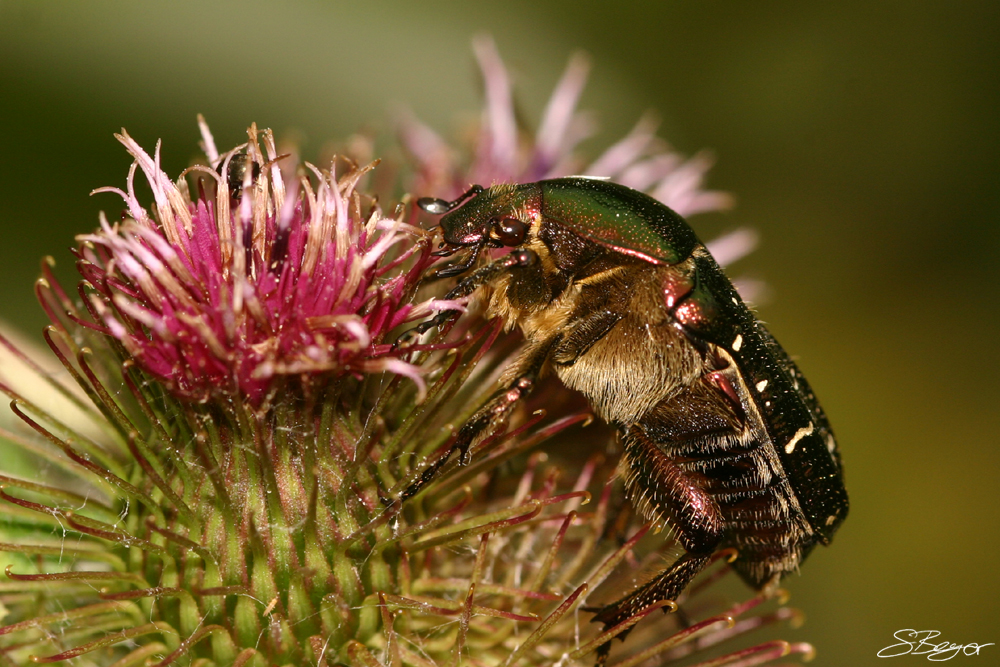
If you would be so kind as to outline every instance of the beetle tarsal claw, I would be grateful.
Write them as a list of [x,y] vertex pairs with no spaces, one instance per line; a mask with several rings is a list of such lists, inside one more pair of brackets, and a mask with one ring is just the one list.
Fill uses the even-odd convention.
[[715,557],[725,559],[726,563],[733,563],[739,557],[739,553],[737,549],[731,547],[723,549],[716,552]]
[[397,352],[395,351],[405,350],[415,344],[415,341],[427,331],[419,329],[424,325],[422,324],[402,332],[392,345],[392,351]]
[[435,257],[447,257],[453,255],[457,250],[448,246],[442,242],[439,250],[432,252],[431,255]]
[[424,279],[425,282],[433,282],[439,280],[456,276],[465,272],[468,268],[461,262],[449,265],[436,270],[428,274]]

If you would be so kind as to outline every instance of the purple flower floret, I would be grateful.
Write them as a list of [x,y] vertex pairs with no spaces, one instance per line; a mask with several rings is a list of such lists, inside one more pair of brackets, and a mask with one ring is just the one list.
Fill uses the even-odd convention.
[[[261,143],[252,127],[248,145],[219,156],[207,126],[201,121],[206,152],[213,167],[190,168],[215,180],[216,195],[191,198],[184,177],[174,183],[160,168],[159,143],[152,158],[124,131],[117,137],[135,159],[126,190],[99,188],[122,195],[127,207],[121,223],[111,224],[102,215],[100,231],[78,237],[80,272],[94,288],[87,301],[95,317],[141,366],[181,398],[198,401],[227,397],[261,407],[282,382],[316,383],[349,374],[391,372],[409,376],[422,388],[421,369],[403,360],[384,339],[388,332],[407,321],[422,318],[443,305],[439,302],[410,302],[421,272],[433,261],[426,232],[401,220],[387,217],[354,189],[372,166],[348,168],[343,176],[306,164],[308,176],[295,176],[277,153],[270,131],[263,132]],[[151,214],[139,204],[133,180],[138,166],[152,190],[156,206]],[[242,184],[227,182],[233,160],[253,161]]]
[[411,191],[449,199],[466,190],[470,182],[486,185],[507,182],[528,182],[570,175],[606,177],[631,188],[647,192],[683,216],[730,207],[732,200],[728,193],[703,189],[704,176],[713,162],[706,153],[686,159],[655,136],[656,122],[649,116],[642,118],[631,132],[591,162],[582,161],[574,151],[579,143],[593,133],[595,125],[589,114],[577,110],[577,104],[588,75],[590,61],[582,54],[573,57],[550,99],[537,130],[529,134],[517,124],[510,78],[491,38],[482,37],[474,41],[474,49],[484,80],[485,104],[469,164],[463,164],[458,157],[465,151],[456,152],[432,130],[411,116],[404,117],[400,139],[417,164],[417,179]]

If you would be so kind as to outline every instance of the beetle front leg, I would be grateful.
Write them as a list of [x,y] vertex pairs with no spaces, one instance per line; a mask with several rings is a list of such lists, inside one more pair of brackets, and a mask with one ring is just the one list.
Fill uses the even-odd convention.
[[[530,250],[514,250],[508,254],[475,271],[462,280],[443,297],[446,301],[462,298],[470,295],[478,288],[494,280],[507,271],[517,268],[523,268],[533,265],[537,260],[537,254]],[[401,334],[394,346],[399,347],[409,339],[423,334],[435,327],[440,327],[463,312],[457,309],[449,309],[442,311],[432,318]]]
[[436,477],[441,468],[451,459],[454,452],[459,452],[459,465],[466,465],[472,448],[477,443],[496,432],[506,421],[513,410],[532,390],[552,349],[560,341],[560,335],[542,344],[527,349],[518,364],[522,369],[512,381],[462,426],[447,452],[437,458],[423,471],[418,479],[407,487],[400,497],[400,501],[404,501],[414,496]]

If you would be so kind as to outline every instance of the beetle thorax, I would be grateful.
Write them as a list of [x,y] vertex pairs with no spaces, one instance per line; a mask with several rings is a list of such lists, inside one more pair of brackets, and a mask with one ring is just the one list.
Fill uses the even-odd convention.
[[486,286],[488,293],[488,316],[503,319],[506,328],[520,327],[528,338],[541,329],[548,331],[558,330],[549,327],[561,327],[570,314],[566,311],[563,286],[567,284],[566,278],[561,275],[548,248],[538,237],[540,217],[536,212],[534,218],[527,217],[531,212],[524,212],[525,217],[530,223],[527,239],[519,248],[533,252],[537,260],[532,266],[504,274],[492,284]]
[[[620,425],[637,421],[653,407],[701,378],[706,369],[706,360],[688,341],[659,305],[663,268],[640,264],[620,267],[578,282],[573,288],[579,292],[577,311],[594,313],[609,312],[621,315],[606,334],[575,358],[572,347],[556,359],[555,371],[566,385],[586,395],[600,416],[607,421]],[[594,326],[588,322],[577,321],[576,327]]]

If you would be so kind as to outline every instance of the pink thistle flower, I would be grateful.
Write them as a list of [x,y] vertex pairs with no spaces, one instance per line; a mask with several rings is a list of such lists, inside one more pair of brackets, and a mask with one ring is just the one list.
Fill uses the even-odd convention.
[[[215,198],[192,201],[184,181],[173,182],[159,167],[159,146],[151,157],[125,131],[117,137],[135,159],[126,191],[105,187],[94,192],[116,192],[125,200],[128,218],[113,226],[102,215],[100,231],[79,236],[80,272],[95,289],[87,301],[94,316],[143,368],[183,398],[199,401],[223,397],[245,400],[255,407],[263,405],[285,380],[307,385],[321,378],[388,371],[411,377],[423,389],[420,369],[398,357],[384,336],[405,321],[421,318],[440,305],[433,302],[409,303],[418,277],[431,260],[425,232],[400,220],[388,218],[371,202],[363,202],[355,187],[373,165],[350,169],[343,175],[306,165],[315,185],[305,176],[295,177],[276,150],[270,130],[263,133],[263,150],[252,127],[246,156],[237,153],[243,146],[220,156],[205,122],[200,122],[208,158],[216,169],[192,167],[217,181]],[[155,206],[152,214],[139,204],[133,181],[138,167],[154,192]],[[233,174],[246,173],[244,183],[229,182]],[[405,270],[388,273],[405,262]]]
[[485,105],[469,164],[465,165],[440,136],[410,115],[403,118],[400,138],[418,166],[412,191],[450,199],[465,191],[471,182],[487,185],[508,182],[528,182],[570,175],[606,177],[629,187],[647,192],[683,216],[728,208],[733,203],[730,194],[703,189],[704,178],[713,161],[706,153],[686,160],[655,136],[656,122],[649,116],[643,117],[631,132],[590,163],[575,154],[576,146],[594,132],[596,126],[590,116],[576,108],[589,72],[589,60],[580,54],[573,57],[550,99],[537,130],[533,135],[517,125],[509,75],[491,38],[482,36],[474,41],[474,50],[484,79]]

